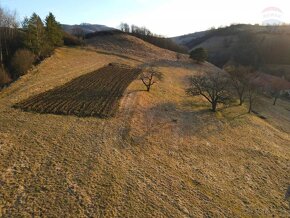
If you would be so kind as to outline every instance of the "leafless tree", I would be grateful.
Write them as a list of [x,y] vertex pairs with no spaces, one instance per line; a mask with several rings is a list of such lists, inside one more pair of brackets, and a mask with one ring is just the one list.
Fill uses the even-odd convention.
[[[273,105],[275,106],[277,101],[280,97],[282,92],[285,90],[290,89],[290,82],[289,82],[286,80],[285,79],[273,76],[271,76],[273,78],[269,81],[269,85],[267,86],[267,90],[271,95],[274,99],[273,101]],[[268,76],[270,77],[270,75]]]
[[190,78],[190,88],[186,91],[190,94],[194,96],[199,95],[203,96],[211,105],[211,110],[215,113],[218,103],[225,103],[229,98],[229,91],[227,90],[228,84],[228,77],[225,73],[221,72],[207,72],[202,74],[201,74]]
[[252,75],[253,69],[250,67],[239,65],[240,66],[229,65],[231,66],[226,66],[224,69],[229,73],[231,81],[231,83],[235,91],[238,96],[239,100],[239,105],[243,105],[244,102],[246,97],[246,92],[249,85],[249,80],[251,73]]
[[120,30],[124,32],[129,33],[130,31],[130,26],[126,23],[121,23],[120,26]]
[[150,67],[146,69],[145,70],[141,75],[140,78],[143,83],[146,87],[146,91],[150,91],[152,85],[156,84],[158,80],[159,81],[162,80],[163,76],[162,73],[156,70],[152,67]]
[[253,81],[249,83],[247,90],[247,97],[249,101],[248,113],[251,113],[253,110],[253,105],[258,93],[259,88],[255,82]]
[[11,80],[11,79],[9,75],[5,70],[4,68],[0,67],[0,90],[2,86],[12,81]]
[[0,55],[0,67],[4,68],[3,67],[3,64],[6,58],[12,55],[11,53],[10,45],[14,38],[16,34],[17,30],[17,28],[19,24],[17,20],[17,16],[16,12],[7,11],[0,7]]
[[72,35],[76,36],[78,39],[83,40],[85,36],[85,32],[84,31],[81,27],[75,26],[72,30]]

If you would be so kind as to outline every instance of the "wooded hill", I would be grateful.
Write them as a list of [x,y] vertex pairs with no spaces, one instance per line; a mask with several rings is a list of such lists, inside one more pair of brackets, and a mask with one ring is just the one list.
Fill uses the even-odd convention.
[[186,47],[191,51],[195,48],[202,47],[208,50],[209,56],[209,61],[220,67],[222,67],[230,61],[233,62],[244,65],[250,65],[262,70],[267,73],[273,74],[279,76],[283,76],[290,79],[290,72],[287,65],[290,65],[290,26],[287,25],[283,26],[270,26],[248,25],[239,24],[217,29],[212,29],[207,31],[173,38],[175,42]]

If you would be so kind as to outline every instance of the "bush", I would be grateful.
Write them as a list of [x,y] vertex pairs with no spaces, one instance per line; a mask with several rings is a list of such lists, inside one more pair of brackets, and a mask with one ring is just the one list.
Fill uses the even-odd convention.
[[207,50],[204,50],[206,49],[199,47],[201,48],[197,48],[193,50],[190,54],[190,58],[194,60],[198,63],[203,62],[207,60],[208,56]]
[[8,83],[11,82],[11,79],[8,73],[1,67],[0,68],[0,86]]
[[69,46],[81,46],[83,43],[83,41],[74,36],[67,33],[64,33],[63,36],[64,45]]
[[20,49],[16,51],[11,61],[11,71],[13,75],[14,78],[18,78],[20,76],[25,74],[32,66],[35,60],[35,58],[34,54],[30,51],[26,49]]

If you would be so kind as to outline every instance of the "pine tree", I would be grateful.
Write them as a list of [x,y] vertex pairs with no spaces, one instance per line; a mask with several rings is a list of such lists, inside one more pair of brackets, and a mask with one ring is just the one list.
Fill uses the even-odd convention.
[[39,59],[43,58],[45,51],[45,30],[44,25],[40,17],[35,13],[32,14],[32,15],[25,26],[27,35],[26,34],[26,38],[25,43],[28,48],[33,51],[33,52],[38,58]]
[[47,16],[45,20],[46,26],[46,33],[47,39],[50,44],[50,45],[54,47],[63,45],[63,37],[62,30],[60,25],[56,20],[54,15],[50,12],[48,16]]

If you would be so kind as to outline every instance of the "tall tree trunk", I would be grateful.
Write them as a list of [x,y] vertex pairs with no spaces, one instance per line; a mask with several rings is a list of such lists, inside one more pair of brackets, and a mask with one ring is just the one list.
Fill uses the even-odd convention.
[[248,113],[251,113],[252,111],[252,97],[250,97],[249,102],[249,108]]
[[147,90],[145,91],[150,92],[150,87],[151,89],[150,85],[147,85]]
[[239,105],[242,106],[244,101],[243,96],[240,96],[239,99]]
[[3,68],[4,67],[4,63],[3,50],[2,35],[0,32],[0,68]]
[[212,112],[216,112],[217,103],[218,102],[214,101],[212,103]]
[[274,100],[273,105],[276,105],[276,102],[279,96],[279,94],[276,94]]

